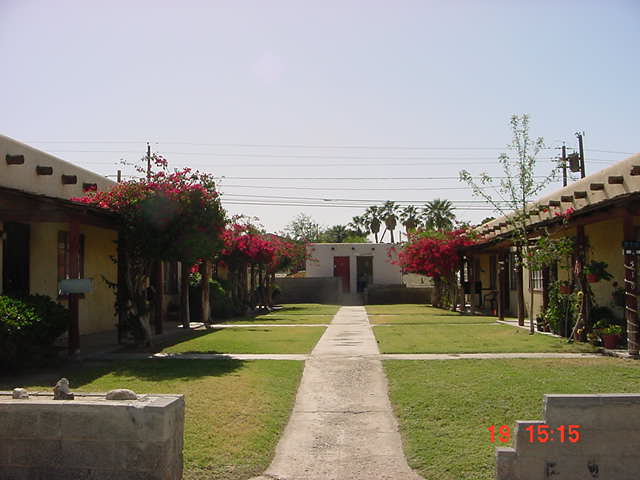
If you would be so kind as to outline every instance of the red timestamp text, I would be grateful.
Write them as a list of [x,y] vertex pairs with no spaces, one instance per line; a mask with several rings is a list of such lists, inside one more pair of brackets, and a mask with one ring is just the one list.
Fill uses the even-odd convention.
[[[527,438],[530,443],[545,443],[549,442],[568,443],[576,443],[580,441],[580,425],[561,425],[554,427],[544,424],[538,424],[536,425],[529,425],[523,429],[528,433]],[[490,442],[494,443],[497,441],[501,443],[507,443],[511,441],[511,428],[506,425],[492,425],[487,428],[490,434]]]

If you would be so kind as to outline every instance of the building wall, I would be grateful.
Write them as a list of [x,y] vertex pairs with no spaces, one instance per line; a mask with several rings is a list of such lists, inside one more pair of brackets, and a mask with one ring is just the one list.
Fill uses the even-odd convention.
[[356,292],[357,286],[357,256],[373,256],[373,278],[371,283],[379,285],[402,284],[402,274],[399,266],[392,263],[397,257],[393,244],[351,243],[313,243],[308,246],[308,254],[310,258],[306,263],[306,277],[333,277],[333,258],[337,256],[348,256],[350,260],[350,286],[351,292]]
[[[85,294],[79,302],[80,334],[92,333],[114,329],[116,321],[114,304],[115,300],[114,291],[107,286],[103,276],[113,283],[117,280],[117,265],[109,258],[116,255],[117,231],[82,225],[79,232],[85,236],[85,261],[84,266],[85,278],[93,278],[93,291]],[[30,250],[30,293],[47,295],[54,299],[58,298],[57,240],[59,231],[69,231],[68,223],[31,223]],[[60,303],[67,304],[66,299],[60,299]]]
[[[29,192],[55,197],[68,199],[72,197],[83,196],[83,183],[96,183],[98,190],[102,191],[111,189],[115,183],[105,177],[63,160],[5,136],[0,135],[0,185]],[[24,164],[18,165],[6,165],[6,155],[24,155]],[[53,175],[36,175],[36,166],[49,166],[53,168]],[[63,185],[60,178],[64,175],[77,175],[77,183],[72,185]]]
[[[616,310],[612,302],[612,294],[615,281],[620,288],[624,285],[624,271],[622,249],[622,243],[624,235],[623,228],[623,222],[621,218],[614,218],[604,221],[585,225],[585,234],[588,244],[586,261],[587,265],[591,260],[603,261],[608,264],[607,270],[615,277],[610,281],[601,281],[590,284],[596,304],[600,306],[606,306]],[[530,308],[530,292],[528,286],[528,270],[524,268],[525,302],[526,313]],[[540,315],[542,302],[542,292],[534,291],[534,315]],[[559,265],[558,272],[558,280],[569,280],[571,276],[571,264],[568,269]],[[517,302],[516,291],[513,289],[510,301],[512,315],[517,313]],[[562,231],[562,236],[576,236],[576,227]],[[617,312],[622,315],[621,311]]]

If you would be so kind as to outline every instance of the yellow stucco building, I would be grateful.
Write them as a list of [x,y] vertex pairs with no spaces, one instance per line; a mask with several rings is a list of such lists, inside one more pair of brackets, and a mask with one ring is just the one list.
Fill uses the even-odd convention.
[[7,294],[45,294],[64,304],[68,304],[68,296],[59,294],[59,281],[66,278],[92,278],[93,289],[79,297],[78,306],[80,335],[116,329],[117,321],[114,308],[115,296],[107,281],[117,283],[117,267],[113,260],[117,253],[118,226],[114,215],[95,208],[68,201],[73,197],[81,197],[89,190],[109,190],[115,183],[111,180],[5,136],[0,136],[0,229],[2,240],[0,244],[0,292]]
[[[533,312],[534,318],[540,315],[548,303],[549,287],[554,280],[565,280],[574,289],[587,266],[593,261],[605,262],[613,279],[589,284],[595,305],[610,307],[619,317],[627,320],[629,354],[637,355],[640,342],[638,330],[637,297],[640,293],[640,286],[636,285],[640,248],[640,229],[640,153],[558,190],[527,206],[528,228],[531,241],[545,231],[553,238],[574,237],[579,252],[550,269],[532,272],[531,282],[526,268],[518,272],[510,224],[507,217],[495,219],[477,228],[479,242],[465,251],[466,300],[476,309],[500,316],[517,316],[520,308],[526,313]],[[518,298],[522,295],[524,301],[520,304]],[[533,306],[530,299],[533,291]]]

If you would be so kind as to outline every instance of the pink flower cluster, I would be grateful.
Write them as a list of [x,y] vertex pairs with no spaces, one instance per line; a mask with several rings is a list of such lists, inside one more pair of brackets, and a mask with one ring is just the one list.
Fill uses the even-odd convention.
[[451,273],[460,263],[460,250],[475,243],[463,229],[432,236],[414,235],[398,254],[398,263],[405,272],[420,274],[437,278]]

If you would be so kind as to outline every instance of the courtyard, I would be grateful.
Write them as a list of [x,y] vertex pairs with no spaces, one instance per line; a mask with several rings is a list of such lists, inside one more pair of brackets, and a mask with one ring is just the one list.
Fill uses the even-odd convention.
[[[276,476],[311,468],[310,479],[328,462],[342,469],[331,455],[334,447],[341,460],[365,470],[367,462],[377,469],[397,469],[399,478],[432,478],[456,480],[491,480],[495,474],[495,447],[509,445],[492,443],[487,428],[493,425],[514,425],[518,419],[535,419],[541,417],[543,393],[640,392],[640,366],[634,361],[599,356],[589,344],[568,344],[565,339],[541,334],[530,336],[526,330],[495,322],[495,318],[465,315],[421,305],[372,305],[365,308],[314,304],[290,304],[265,315],[239,318],[207,330],[193,332],[191,338],[158,347],[159,353],[171,353],[173,358],[143,358],[149,353],[117,353],[4,380],[0,388],[5,390],[20,386],[36,391],[49,390],[59,377],[68,377],[74,391],[94,392],[127,387],[139,393],[184,393],[186,402],[184,462],[186,479],[247,479],[265,473]],[[392,425],[397,418],[399,437],[379,433],[377,425]],[[450,354],[450,359],[413,359],[432,354]],[[273,359],[276,354],[298,354],[299,360]],[[212,360],[204,354],[219,353],[225,357]],[[252,360],[241,360],[241,354],[252,354]],[[305,459],[299,465],[291,461],[293,457]],[[487,354],[485,359],[471,358],[475,354]],[[533,354],[540,358],[517,358]],[[327,443],[318,447],[320,436]],[[511,358],[490,358],[508,354]]]

